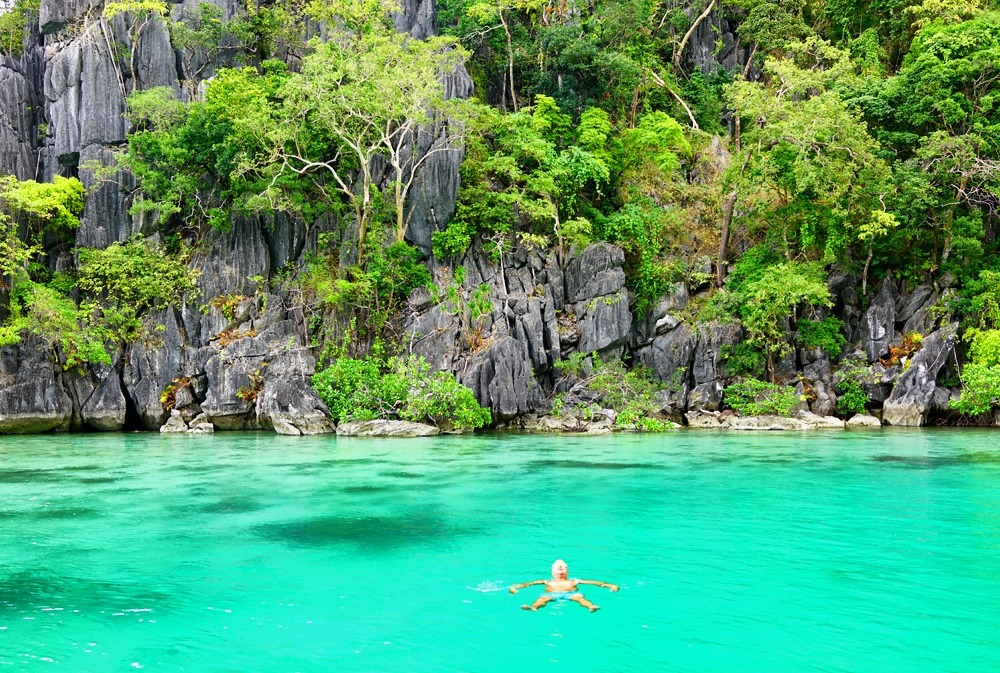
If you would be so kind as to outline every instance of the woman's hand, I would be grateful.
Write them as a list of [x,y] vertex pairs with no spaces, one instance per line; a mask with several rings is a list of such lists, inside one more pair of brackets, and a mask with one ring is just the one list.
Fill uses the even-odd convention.
[[517,587],[512,585],[513,586],[509,587],[509,593],[514,594],[516,594],[518,591]]

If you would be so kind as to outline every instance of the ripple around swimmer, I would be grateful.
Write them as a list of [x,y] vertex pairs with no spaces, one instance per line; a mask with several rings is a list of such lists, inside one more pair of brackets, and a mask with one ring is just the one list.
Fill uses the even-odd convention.
[[328,516],[276,523],[264,524],[254,527],[255,532],[265,538],[289,544],[313,547],[347,544],[355,545],[359,550],[376,552],[443,541],[459,536],[477,533],[479,529],[459,527],[439,516],[428,514],[403,514],[394,516]]

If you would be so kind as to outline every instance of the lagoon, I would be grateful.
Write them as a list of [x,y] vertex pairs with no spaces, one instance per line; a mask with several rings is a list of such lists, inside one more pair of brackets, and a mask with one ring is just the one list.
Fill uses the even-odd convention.
[[[591,437],[504,434],[393,440],[233,433],[181,437],[139,433],[0,437],[0,670],[258,672],[279,672],[734,671],[997,671],[1000,667],[1000,443],[995,430],[930,429],[748,434],[703,431]],[[536,586],[512,596],[503,589],[510,584],[544,577],[557,556],[569,562],[571,576],[620,583],[619,594],[588,586],[586,594],[604,609],[594,615],[574,604],[554,605],[534,614],[518,609],[540,593]]]

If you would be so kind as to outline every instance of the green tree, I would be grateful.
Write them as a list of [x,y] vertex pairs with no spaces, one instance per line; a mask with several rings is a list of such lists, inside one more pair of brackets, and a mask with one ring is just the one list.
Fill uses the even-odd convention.
[[26,36],[26,29],[33,22],[37,22],[38,13],[40,8],[40,0],[16,0],[6,12],[0,14],[0,53],[15,57],[19,57],[23,54]]
[[[359,230],[359,250],[363,250],[376,209],[378,188],[375,161],[384,160],[391,168],[396,240],[402,242],[407,224],[406,202],[418,169],[437,153],[458,151],[466,127],[458,118],[461,101],[446,101],[441,75],[459,66],[464,55],[453,39],[443,37],[415,40],[384,27],[359,34],[344,30],[338,34],[332,25],[331,41],[315,45],[315,51],[304,59],[301,72],[290,77],[279,92],[282,103],[268,129],[270,154],[263,163],[272,165],[275,181],[286,173],[327,177],[353,211]],[[287,194],[271,189],[274,202],[287,204]],[[426,131],[435,123],[436,138],[429,138]]]
[[585,124],[574,133],[571,119],[560,110],[552,98],[539,94],[533,107],[521,109],[518,113],[504,114],[487,109],[480,114],[476,131],[469,135],[468,158],[463,165],[463,181],[453,226],[482,232],[497,241],[510,239],[515,232],[554,236],[560,249],[579,236],[586,238],[590,225],[585,216],[610,178],[609,156],[606,147],[610,125],[600,112],[585,113]]
[[828,307],[832,305],[822,267],[816,262],[786,262],[768,268],[760,277],[747,283],[739,294],[739,315],[747,336],[747,343],[766,354],[769,378],[774,381],[775,361],[792,351],[793,347],[788,338],[788,321],[794,317],[797,307],[804,305],[812,307]]
[[726,181],[734,186],[751,232],[762,230],[791,257],[799,253],[828,262],[839,260],[855,244],[873,245],[876,238],[892,229],[891,214],[887,211],[886,198],[894,191],[889,166],[880,155],[880,148],[857,115],[831,87],[852,79],[854,69],[847,53],[815,38],[788,46],[790,58],[767,60],[765,83],[737,82],[727,88],[726,98],[744,121],[740,152],[732,163]]
[[115,243],[103,249],[78,248],[79,265],[76,286],[93,300],[85,305],[91,312],[92,317],[107,329],[109,337],[121,343],[134,341],[143,335],[142,317],[153,310],[182,304],[185,298],[196,292],[196,282],[199,272],[188,268],[158,248],[150,246],[138,239],[125,243]]

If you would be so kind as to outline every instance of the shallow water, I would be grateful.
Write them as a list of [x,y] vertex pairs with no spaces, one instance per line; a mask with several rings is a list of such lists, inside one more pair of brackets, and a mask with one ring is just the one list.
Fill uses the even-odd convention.
[[[512,435],[391,440],[296,438],[251,433],[179,438],[148,434],[0,437],[0,670],[261,672],[728,671],[1000,671],[1000,434],[986,430],[873,432],[738,434],[680,432],[661,436],[547,437]],[[586,595],[604,608],[594,615],[575,604],[560,604],[532,614],[517,608],[541,593],[535,586],[511,597],[505,585],[544,577],[556,557],[567,559],[572,576],[620,583],[619,594],[589,586]]]

